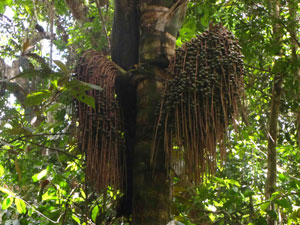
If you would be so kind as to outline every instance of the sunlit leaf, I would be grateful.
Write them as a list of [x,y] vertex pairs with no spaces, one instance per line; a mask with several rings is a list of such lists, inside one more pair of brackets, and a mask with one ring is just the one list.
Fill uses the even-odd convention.
[[11,206],[13,202],[13,197],[8,197],[4,199],[2,203],[2,210],[5,210]]
[[4,171],[5,171],[3,166],[0,164],[0,177],[4,175]]
[[13,0],[5,0],[5,2],[7,6],[11,6],[13,2]]
[[277,192],[272,193],[272,195],[270,199],[271,201],[277,198],[278,198],[278,195],[279,197],[281,193],[277,191]]
[[19,198],[15,198],[15,202],[18,213],[22,214],[25,213],[26,213],[26,204],[23,200]]
[[4,3],[1,3],[0,1],[0,12],[2,15],[5,11],[5,7]]
[[2,187],[0,187],[0,191],[10,196],[16,197],[15,196],[17,195],[15,193],[6,188]]
[[55,200],[59,198],[53,193],[51,193],[48,191],[46,192],[42,195],[42,199],[43,201],[50,200]]
[[42,90],[44,91],[35,92],[27,95],[27,96],[24,103],[29,106],[34,105],[38,105],[42,103],[43,101],[51,96],[51,94],[49,90]]
[[76,215],[72,214],[72,218],[76,223],[77,221],[77,225],[78,223],[80,225],[80,223],[81,225],[80,220]]
[[58,87],[58,80],[52,80],[51,83],[52,87],[55,89],[59,88]]
[[36,182],[40,180],[47,175],[47,169],[45,169],[40,172],[32,176],[33,183],[34,182]]
[[286,181],[288,178],[287,174],[281,173],[278,175],[278,178],[282,181]]
[[98,216],[99,208],[97,204],[93,209],[92,212],[92,217],[91,215],[93,222],[96,222],[97,214]]
[[86,198],[86,195],[83,189],[81,188],[80,187],[80,192],[83,198]]
[[260,207],[262,211],[266,211],[269,206],[270,206],[270,202],[265,202],[267,203],[262,203],[264,204],[260,205]]
[[30,16],[31,14],[31,9],[28,5],[24,5],[24,7],[26,11]]
[[225,182],[236,186],[239,187],[241,186],[238,181],[231,179],[226,179]]

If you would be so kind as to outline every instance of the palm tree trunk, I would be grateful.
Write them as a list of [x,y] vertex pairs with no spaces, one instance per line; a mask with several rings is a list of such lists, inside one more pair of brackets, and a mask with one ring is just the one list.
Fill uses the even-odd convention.
[[[186,0],[158,0],[148,1],[140,0],[139,5],[137,0],[115,0],[115,12],[111,43],[112,59],[115,63],[127,70],[135,70],[138,63],[138,70],[122,78],[118,78],[116,84],[125,120],[126,138],[127,145],[126,158],[127,176],[124,202],[120,205],[120,216],[124,215],[127,216],[132,210],[132,225],[163,225],[167,224],[169,220],[170,202],[170,181],[168,178],[168,170],[165,165],[165,153],[162,142],[157,151],[157,156],[154,164],[150,163],[153,133],[156,116],[153,111],[159,106],[163,84],[162,83],[166,76],[164,69],[168,64],[168,60],[172,57],[175,52],[175,42],[177,33],[183,21],[186,8]],[[136,12],[140,6],[140,13]]]
[[[162,145],[158,150],[158,155],[154,166],[150,163],[153,132],[155,119],[154,110],[159,105],[161,88],[160,84],[153,79],[146,79],[139,82],[137,89],[137,112],[136,141],[134,157],[133,195],[133,225],[165,225],[169,220],[170,198],[170,181],[168,178],[168,172],[165,166],[165,153]],[[156,72],[148,70],[153,76],[157,76]]]

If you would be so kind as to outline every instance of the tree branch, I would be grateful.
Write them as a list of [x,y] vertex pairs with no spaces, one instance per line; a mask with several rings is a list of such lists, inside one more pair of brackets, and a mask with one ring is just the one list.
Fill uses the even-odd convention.
[[111,44],[109,39],[107,30],[106,23],[102,14],[101,7],[101,6],[98,0],[96,0],[96,2],[100,18],[102,22],[102,26],[104,33],[106,37],[107,42],[109,50],[110,52],[111,48]]

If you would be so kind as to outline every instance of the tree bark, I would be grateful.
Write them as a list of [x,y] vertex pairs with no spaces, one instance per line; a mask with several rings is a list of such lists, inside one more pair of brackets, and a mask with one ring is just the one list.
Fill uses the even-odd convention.
[[[137,1],[133,0],[115,0],[115,10],[111,41],[111,50],[112,60],[118,65],[124,69],[127,70],[133,69],[138,63],[139,36],[139,19]],[[123,216],[129,218],[132,213],[132,205],[133,165],[135,138],[136,110],[136,83],[133,79],[133,73],[127,73],[116,78],[115,84],[118,97],[120,103],[125,125],[126,152],[125,156],[126,170],[125,178],[123,185],[123,190],[124,194],[117,207],[117,216],[119,217]]]
[[[275,192],[276,188],[277,164],[277,154],[276,150],[278,130],[277,127],[279,115],[280,101],[282,90],[283,75],[282,75],[281,71],[274,71],[276,75],[275,74],[272,93],[271,107],[270,111],[271,111],[270,117],[268,135],[267,133],[268,139],[268,147],[267,162],[268,168],[266,186],[266,199],[270,199],[273,193]],[[278,22],[280,15],[280,2],[277,0],[272,1],[273,7],[273,19],[274,17],[273,33],[276,43],[280,44],[281,36],[280,31],[280,27]],[[269,215],[268,220],[268,225],[276,225],[276,218],[270,217]],[[275,211],[274,203],[271,203],[270,210]],[[281,54],[281,50],[277,54],[279,57]]]
[[155,77],[160,76],[158,71],[161,70],[158,66],[153,69],[149,69],[148,74],[153,76],[144,79],[139,82],[137,89],[137,112],[136,141],[134,159],[133,194],[133,225],[163,225],[167,224],[169,220],[170,198],[170,181],[168,178],[168,172],[165,166],[165,152],[163,146],[160,146],[158,150],[158,155],[154,165],[150,164],[152,140],[155,118],[153,111],[158,105],[160,101],[161,83],[156,81]]
[[113,26],[112,30],[111,49],[112,60],[116,63],[121,67],[126,70],[134,68],[134,65],[138,64],[139,35],[139,16],[137,2],[136,0],[115,0],[115,9]]
[[158,145],[156,156],[153,163],[151,163],[151,156],[155,121],[157,116],[153,113],[158,107],[161,100],[161,95],[163,87],[162,81],[166,80],[167,75],[164,70],[168,65],[170,59],[175,53],[175,43],[178,30],[181,26],[185,14],[186,4],[186,0],[142,0],[140,6],[140,15],[141,13],[140,28],[139,65],[140,80],[137,85],[137,101],[136,132],[136,141],[134,153],[133,200],[133,206],[132,225],[166,225],[170,219],[170,180],[168,176],[168,169],[165,162],[165,151],[163,141]]

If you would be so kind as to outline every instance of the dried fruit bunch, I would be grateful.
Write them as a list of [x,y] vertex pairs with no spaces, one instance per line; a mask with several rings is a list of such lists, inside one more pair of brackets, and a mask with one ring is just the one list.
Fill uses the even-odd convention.
[[[243,87],[243,76],[244,72],[242,55],[237,41],[231,32],[227,31],[222,25],[211,25],[209,29],[200,35],[190,41],[176,51],[176,55],[168,67],[169,79],[166,83],[160,107],[156,130],[154,141],[156,146],[160,135],[164,137],[165,150],[168,156],[166,158],[168,164],[178,156],[182,157],[186,163],[178,163],[182,166],[183,164],[186,172],[192,180],[199,181],[204,173],[214,171],[216,162],[216,149],[217,143],[222,143],[226,129],[232,118],[238,116],[238,108]],[[221,149],[221,156],[224,157],[225,150],[224,145]]]
[[86,171],[87,179],[99,190],[103,190],[109,185],[119,188],[124,174],[124,165],[121,161],[124,157],[124,139],[122,136],[123,125],[118,100],[115,91],[115,79],[119,72],[113,63],[100,53],[93,51],[87,51],[81,58],[76,72],[78,80],[97,85],[104,89],[101,91],[95,89],[89,90],[87,94],[95,99],[95,109],[81,102],[77,102],[77,107],[79,123],[78,135],[79,147],[81,150],[86,152]]

